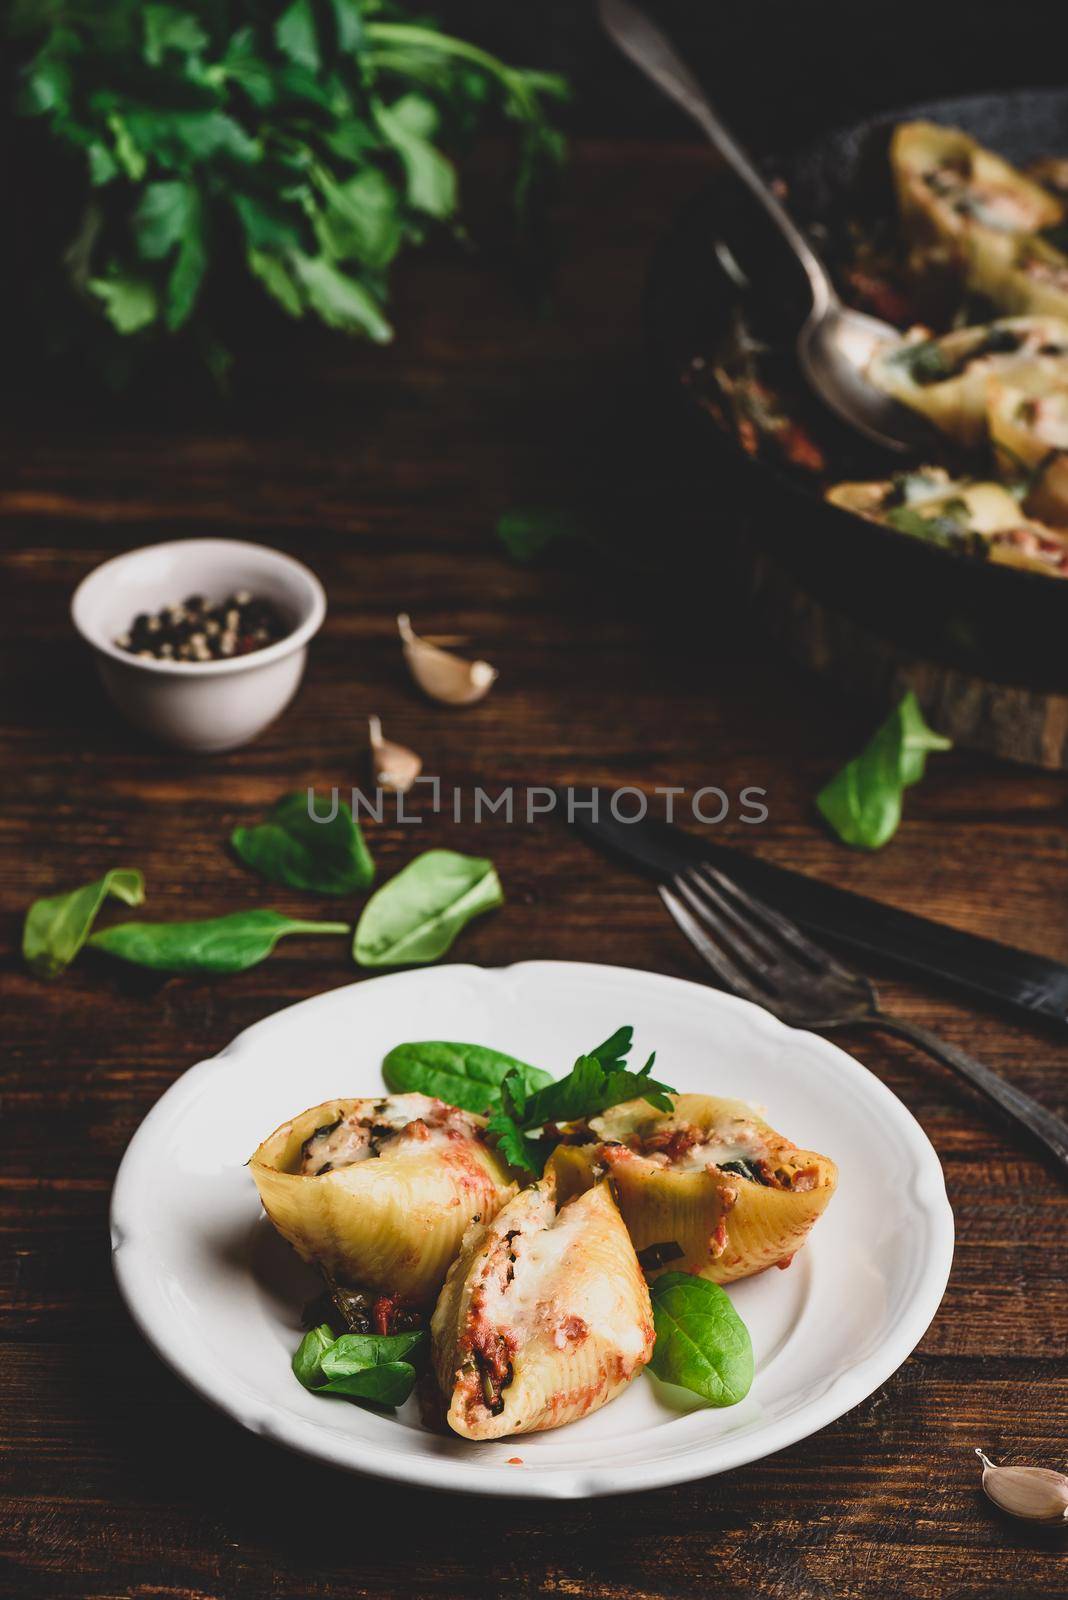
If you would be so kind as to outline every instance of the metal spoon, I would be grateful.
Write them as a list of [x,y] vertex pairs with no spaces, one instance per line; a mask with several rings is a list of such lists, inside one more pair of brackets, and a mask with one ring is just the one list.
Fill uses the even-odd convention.
[[812,308],[797,337],[797,358],[811,389],[843,420],[878,446],[897,452],[915,451],[927,433],[921,420],[869,382],[865,373],[877,346],[901,339],[900,331],[884,321],[846,307],[839,298],[826,267],[714,111],[708,99],[665,35],[629,0],[597,0],[602,24],[615,43],[649,78],[688,113],[765,210],[802,266],[811,287]]

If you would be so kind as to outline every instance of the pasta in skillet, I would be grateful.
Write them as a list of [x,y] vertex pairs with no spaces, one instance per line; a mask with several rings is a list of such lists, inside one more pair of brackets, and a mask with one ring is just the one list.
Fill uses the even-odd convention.
[[999,483],[951,479],[942,468],[926,468],[890,479],[838,484],[828,491],[827,500],[858,515],[943,547],[982,555],[991,562],[1036,571],[1052,577],[1068,578],[1068,535],[1030,517],[1012,492]]
[[1062,389],[1068,376],[1068,323],[1052,317],[1003,318],[988,324],[962,327],[935,339],[915,333],[877,353],[869,368],[870,379],[881,389],[923,415],[943,433],[965,448],[974,449],[982,443],[987,433],[991,382],[1011,382],[1016,372],[1037,366],[1058,377]]
[[[1064,220],[1064,207],[1060,200],[962,131],[921,120],[897,125],[890,143],[890,164],[900,218],[910,247],[910,268],[916,276],[949,275],[961,278],[966,286],[1003,305],[1022,241]],[[1016,302],[1010,309],[1041,309],[1035,301]]]
[[1025,472],[1031,476],[1025,508],[1038,519],[1062,528],[1068,525],[1068,360],[1056,362],[1036,362],[989,380],[987,406],[989,433],[994,452],[1007,474]]

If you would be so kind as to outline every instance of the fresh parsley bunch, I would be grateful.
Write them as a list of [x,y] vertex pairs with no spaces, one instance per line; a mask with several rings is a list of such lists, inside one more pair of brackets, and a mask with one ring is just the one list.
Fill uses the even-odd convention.
[[[516,68],[383,0],[21,0],[11,24],[29,50],[15,109],[47,124],[51,156],[74,161],[80,180],[81,214],[72,215],[62,269],[73,295],[127,339],[148,342],[189,328],[218,374],[228,367],[227,307],[242,276],[294,318],[310,315],[331,327],[387,343],[393,332],[385,309],[390,266],[405,244],[420,244],[435,227],[460,226],[456,158],[495,112],[518,125],[520,148],[515,200],[521,212],[528,206],[540,172],[563,157],[563,138],[549,121],[546,106],[566,94],[560,77]],[[230,298],[211,292],[226,279]]]
[[595,1116],[615,1105],[642,1097],[659,1110],[670,1113],[672,1088],[651,1078],[655,1051],[637,1073],[628,1068],[625,1060],[632,1046],[633,1028],[625,1025],[592,1051],[578,1058],[568,1076],[531,1091],[521,1070],[512,1070],[500,1086],[500,1108],[491,1116],[486,1131],[494,1136],[505,1159],[518,1169],[541,1173],[546,1155],[545,1142],[535,1134],[550,1125]]

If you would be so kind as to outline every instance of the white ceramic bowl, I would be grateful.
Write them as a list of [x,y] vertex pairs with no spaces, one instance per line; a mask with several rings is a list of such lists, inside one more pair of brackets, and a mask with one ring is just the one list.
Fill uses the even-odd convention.
[[[308,643],[323,623],[327,602],[320,582],[301,562],[267,547],[238,540],[205,538],[172,541],[132,550],[101,564],[84,579],[72,596],[71,613],[76,628],[93,649],[101,680],[114,703],[130,721],[164,743],[190,750],[209,752],[236,748],[255,738],[279,715],[295,694],[304,670]],[[196,592],[214,604],[240,588],[274,604],[292,629],[281,641],[248,655],[206,662],[165,661],[134,656],[113,643],[139,612],[153,613]]]

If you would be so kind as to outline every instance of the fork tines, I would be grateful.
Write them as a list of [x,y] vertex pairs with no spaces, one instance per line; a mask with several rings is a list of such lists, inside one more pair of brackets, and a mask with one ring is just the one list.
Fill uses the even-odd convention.
[[674,919],[721,981],[736,992],[769,1008],[779,1010],[823,1005],[830,997],[828,990],[837,990],[836,998],[845,998],[844,990],[854,993],[866,981],[844,967],[789,920],[721,872],[708,865],[692,866],[673,876],[670,887],[661,886],[659,891]]

